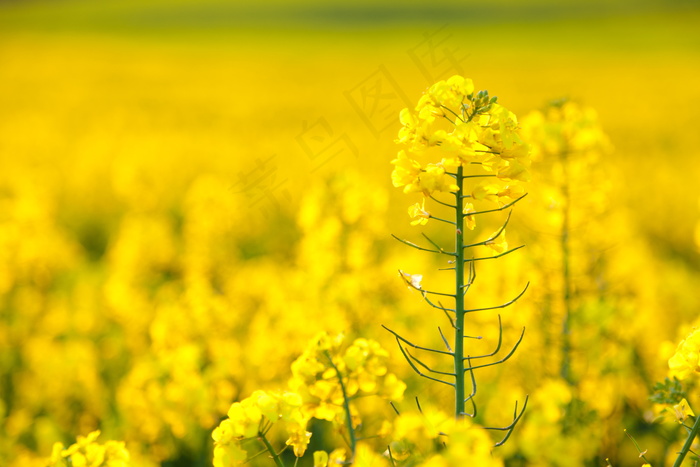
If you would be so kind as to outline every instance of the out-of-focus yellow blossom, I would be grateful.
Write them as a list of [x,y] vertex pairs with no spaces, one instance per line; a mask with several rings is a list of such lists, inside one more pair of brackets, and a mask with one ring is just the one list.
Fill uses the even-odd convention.
[[291,392],[273,392],[257,390],[249,397],[239,402],[234,402],[227,413],[229,418],[222,421],[212,434],[214,441],[214,467],[227,467],[247,458],[246,451],[241,448],[240,442],[246,439],[255,438],[261,435],[262,424],[265,419],[272,423],[280,423],[288,434],[289,438],[287,444],[293,446],[295,456],[302,457],[310,440],[311,433],[306,431],[308,419],[302,412],[302,399],[298,394]]
[[678,345],[676,351],[672,357],[668,360],[669,368],[669,376],[677,378],[682,381],[692,375],[697,375],[700,371],[700,328],[692,332],[683,340]]
[[[289,387],[300,394],[303,400],[303,411],[310,417],[339,422],[342,427],[345,420],[343,387],[347,398],[359,396],[376,395],[394,400],[401,400],[406,385],[387,369],[388,353],[375,341],[362,338],[357,339],[343,351],[341,347],[343,336],[330,337],[325,331],[312,340],[302,355],[293,362],[291,367],[293,375],[289,383]],[[340,385],[339,377],[343,379],[343,386]]]
[[315,451],[313,454],[314,463],[314,467],[326,467],[328,466],[329,456],[327,452],[325,451]]
[[[394,440],[390,445],[386,455],[390,452],[392,458],[398,461],[404,461],[410,458],[411,465],[445,467],[461,465],[503,466],[502,460],[492,452],[494,443],[485,429],[466,418],[457,420],[453,417],[439,410],[428,407],[423,409],[421,413],[403,413],[397,417],[394,423],[395,428],[393,435]],[[445,449],[439,449],[442,444]]]
[[474,187],[471,194],[472,198],[476,200],[483,200],[485,199],[497,203],[499,199],[498,194],[500,191],[500,186],[490,183],[483,183]]
[[493,452],[493,441],[485,429],[472,423],[469,419],[464,419],[457,422],[449,432],[449,436],[445,438],[447,446],[445,450],[429,458],[422,466],[427,467],[441,467],[464,466],[470,465],[488,467],[503,467],[503,460]]
[[449,432],[455,421],[454,417],[450,416],[446,413],[440,410],[429,407],[423,409],[422,413],[409,412],[401,414],[394,422],[394,436],[396,439],[409,441],[414,444],[418,444],[424,442],[424,440],[431,440],[436,438],[442,433]]
[[391,442],[389,447],[392,457],[398,460],[414,459],[418,461],[424,460],[434,451],[436,440],[442,435],[447,434],[455,423],[455,418],[440,410],[429,407],[424,407],[422,413],[406,412],[399,415],[394,422],[393,442]]
[[675,418],[677,422],[682,424],[688,416],[695,416],[695,415],[685,398],[683,398],[679,403],[673,406],[674,414]]
[[534,160],[551,157],[558,157],[562,154],[577,153],[588,156],[590,152],[608,151],[610,147],[610,142],[598,123],[597,115],[594,109],[583,107],[571,100],[560,100],[553,103],[541,111],[532,112],[523,121],[523,132],[529,143],[533,143],[532,156]]
[[[240,447],[240,441],[230,438],[220,437],[222,433],[215,430],[214,432],[218,435],[214,437],[213,466],[216,467],[231,467],[239,465],[242,465],[247,458],[247,452]],[[222,439],[226,439],[226,441],[222,441]]]
[[487,200],[502,206],[524,195],[525,191],[523,185],[511,184],[503,186],[489,182],[477,184],[473,189],[471,195],[474,200]]
[[497,253],[502,253],[508,250],[508,243],[505,237],[505,229],[501,229],[500,232],[495,232],[484,244]]
[[[365,443],[359,443],[357,447],[356,454],[352,465],[356,467],[389,467],[392,465],[386,458],[379,454],[369,445]],[[333,465],[329,463],[329,467]]]
[[296,457],[302,457],[306,450],[310,441],[312,433],[305,430],[306,423],[302,424],[298,423],[290,423],[288,426],[290,436],[286,443],[288,445],[293,447],[293,451]]
[[47,467],[128,467],[130,458],[129,453],[125,447],[124,442],[114,441],[108,441],[104,444],[100,444],[96,441],[100,434],[99,429],[85,436],[78,436],[77,442],[65,449],[62,443],[55,443],[53,449],[52,455]]
[[344,465],[346,462],[346,454],[345,449],[340,448],[332,451],[330,454],[325,451],[316,451],[313,453],[314,463],[314,467],[333,467],[339,465]]

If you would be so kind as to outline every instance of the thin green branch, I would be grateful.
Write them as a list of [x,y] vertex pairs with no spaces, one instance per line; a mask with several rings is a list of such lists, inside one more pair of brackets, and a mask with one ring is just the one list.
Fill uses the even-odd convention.
[[[468,262],[479,261],[499,258],[514,252],[524,247],[526,245],[521,245],[512,249],[496,255],[487,257],[483,257],[467,259],[463,260],[465,263]],[[455,268],[443,268],[439,270],[444,270],[453,269]]]
[[406,354],[411,358],[419,365],[426,370],[432,373],[438,374],[446,376],[453,376],[451,377],[457,376],[453,373],[446,372],[435,370],[433,369],[419,359],[413,355],[407,350],[406,349]]
[[[452,349],[448,341],[442,331],[440,327],[438,325],[438,330],[441,337],[448,351],[452,352]],[[452,320],[450,318],[450,320],[452,324]],[[448,317],[449,319],[449,314]]]
[[430,348],[424,347],[419,346],[412,343],[404,338],[394,331],[390,329],[384,325],[382,325],[383,328],[391,333],[399,340],[409,346],[416,349],[450,356],[454,355],[450,352],[442,351]]
[[490,242],[492,242],[504,231],[506,227],[509,222],[512,212],[511,210],[508,215],[505,221],[501,227],[493,234],[487,239],[483,241],[476,243],[462,246],[464,249],[479,246],[484,246]]
[[[471,371],[477,369],[488,367],[496,365],[503,363],[509,359],[515,352],[522,341],[525,331],[524,327],[518,340],[514,346],[511,350],[505,357],[498,361],[492,362],[486,364],[474,366],[470,366],[464,370],[466,371]],[[473,358],[478,358],[476,357],[470,357]]]
[[468,313],[481,311],[485,311],[504,308],[509,306],[516,302],[520,298],[524,295],[527,290],[529,286],[529,281],[523,290],[515,297],[511,300],[503,304],[495,306],[471,309],[465,310],[465,313]]
[[277,467],[286,467],[282,460],[278,453],[274,449],[274,448],[270,443],[263,432],[261,430],[258,434],[259,439],[260,439],[273,459]]
[[438,221],[452,225],[455,225],[455,223],[451,221],[447,220],[434,216],[431,215],[430,218]]
[[[503,333],[501,317],[502,316],[498,315],[499,327],[499,336],[497,345],[494,351],[488,354],[472,357],[468,357],[469,359],[474,358],[485,358],[494,356],[500,351],[502,344],[502,339]],[[480,339],[482,337],[476,337]],[[471,363],[468,364],[471,365]]]
[[346,428],[348,432],[350,449],[351,449],[351,459],[354,459],[356,451],[356,434],[352,422],[352,418],[349,404],[349,400],[341,372],[339,370],[333,361],[329,352],[325,349],[324,353],[328,359],[332,368],[334,369],[340,385],[343,398],[343,404],[345,415]]
[[[472,414],[464,413],[463,415],[469,416],[474,419],[477,415],[477,407],[474,399],[476,395],[477,391],[477,385],[475,375],[473,370],[470,370],[470,374],[472,387],[472,390],[469,396],[465,399],[465,403],[467,402],[471,402],[472,408]],[[467,356],[468,367],[471,367],[471,360],[469,356]]]
[[499,442],[494,445],[495,447],[502,446],[509,438],[513,430],[522,417],[526,409],[530,397],[526,394],[526,398],[522,408],[519,414],[517,408],[517,401],[516,401],[514,413],[514,418],[513,422],[509,425],[505,427],[483,427],[489,430],[503,431],[507,431],[507,433],[503,439]]
[[406,360],[414,371],[420,376],[430,380],[454,387],[454,384],[431,376],[425,374],[418,369],[409,356],[406,351],[401,344],[401,343],[397,335],[396,338],[400,350]]
[[444,307],[439,301],[439,305],[435,305],[427,296],[428,295],[423,295],[424,300],[431,306],[438,309],[445,311],[449,311],[454,312],[455,310],[453,309]]
[[422,233],[422,236],[431,244],[438,250],[442,253],[452,256],[456,256],[456,253],[452,252],[447,252],[439,245],[434,241],[428,237],[425,233]]
[[454,294],[450,294],[446,293],[431,291],[424,289],[420,288],[422,289],[417,289],[420,290],[422,292],[429,294],[443,296],[450,297],[454,298],[455,296]]
[[437,203],[447,207],[453,208],[454,210],[455,206],[454,205],[447,203],[444,202],[436,198],[432,195],[428,196],[434,201]]
[[438,250],[428,249],[406,240],[400,238],[393,234],[391,234],[392,237],[400,242],[419,250],[433,253],[449,255],[450,256],[456,256],[456,254],[451,252],[446,252],[441,248],[437,246]]

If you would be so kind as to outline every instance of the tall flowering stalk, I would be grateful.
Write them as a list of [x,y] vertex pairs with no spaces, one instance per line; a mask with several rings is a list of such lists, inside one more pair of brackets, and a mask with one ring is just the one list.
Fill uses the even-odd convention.
[[[573,370],[574,338],[575,330],[572,324],[581,308],[586,288],[590,289],[588,295],[601,295],[601,290],[583,282],[587,275],[589,282],[605,283],[600,270],[596,270],[596,264],[600,262],[600,244],[602,240],[591,227],[596,224],[590,220],[601,217],[608,206],[608,188],[604,177],[600,176],[602,156],[610,152],[610,144],[598,121],[597,115],[594,110],[567,99],[561,99],[551,102],[541,110],[531,112],[522,121],[523,135],[531,145],[533,163],[541,180],[538,205],[547,207],[545,212],[535,213],[535,230],[549,232],[558,244],[547,245],[545,257],[538,258],[539,264],[545,265],[558,256],[559,263],[556,267],[561,273],[560,279],[547,281],[557,301],[554,306],[561,306],[560,316],[552,316],[548,319],[560,326],[555,332],[560,336],[561,355],[559,365],[559,375],[571,386],[575,386],[582,375],[575,375]],[[609,236],[608,229],[598,229],[603,231]]]
[[[454,250],[444,248],[424,234],[429,246],[420,246],[407,240],[397,239],[418,250],[447,256],[449,260],[446,269],[454,273],[454,289],[448,293],[424,289],[421,283],[422,275],[399,272],[408,286],[419,291],[428,304],[446,314],[453,330],[451,340],[438,328],[445,346],[444,350],[416,345],[389,328],[384,327],[394,335],[401,351],[412,368],[422,377],[453,387],[455,395],[454,415],[457,419],[476,416],[475,396],[477,388],[474,370],[503,363],[513,355],[523,338],[524,330],[509,352],[499,359],[502,341],[502,329],[499,315],[499,338],[494,351],[484,355],[471,355],[466,345],[468,339],[466,318],[469,313],[504,308],[512,304],[522,296],[528,286],[508,302],[489,307],[466,309],[465,296],[476,279],[476,262],[500,258],[522,247],[509,248],[505,235],[510,213],[498,229],[484,240],[469,242],[466,238],[467,231],[475,231],[477,215],[508,210],[525,196],[522,183],[528,181],[529,147],[521,140],[516,116],[500,104],[486,91],[475,92],[472,81],[458,75],[447,80],[436,83],[421,97],[414,111],[403,109],[400,115],[402,125],[397,141],[403,147],[393,161],[392,181],[395,187],[403,187],[404,194],[418,193],[422,200],[407,209],[414,225],[424,225],[433,220],[449,226],[454,235]],[[410,348],[452,359],[452,371],[441,371],[431,367],[410,352]],[[524,412],[525,406],[518,412],[516,404],[514,419],[509,426],[495,429],[506,431],[504,442]],[[451,211],[450,218],[437,215],[437,209]],[[443,305],[442,300],[451,300],[452,305]]]

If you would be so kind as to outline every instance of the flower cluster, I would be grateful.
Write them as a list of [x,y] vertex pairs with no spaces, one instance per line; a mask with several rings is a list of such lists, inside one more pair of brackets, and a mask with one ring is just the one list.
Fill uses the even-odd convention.
[[375,341],[362,338],[358,338],[342,352],[343,335],[331,336],[323,331],[312,340],[302,355],[293,362],[291,368],[293,375],[289,383],[290,389],[301,394],[304,404],[304,410],[309,416],[324,420],[342,422],[345,412],[344,401],[363,395],[377,395],[393,400],[400,400],[406,387],[404,383],[387,369],[388,352]]
[[474,423],[470,418],[456,419],[442,411],[427,407],[420,413],[402,413],[394,422],[394,440],[390,445],[386,454],[399,465],[417,465],[435,467],[445,467],[455,465],[476,465],[488,467],[497,467],[503,465],[502,459],[492,453],[494,443],[486,430]]
[[669,372],[671,377],[675,377],[681,380],[685,380],[690,376],[700,374],[700,329],[696,329],[688,335],[688,337],[680,342],[674,354],[669,360]]
[[[518,182],[529,181],[529,148],[520,137],[517,118],[514,114],[496,102],[497,97],[490,97],[487,91],[475,92],[472,80],[459,76],[453,76],[447,80],[436,83],[422,96],[414,110],[403,109],[400,114],[401,129],[396,142],[406,146],[392,162],[394,166],[392,180],[394,187],[404,187],[404,193],[422,193],[426,198],[441,192],[457,192],[459,188],[454,179],[456,170],[460,167],[471,170],[481,168],[481,172],[470,175],[490,179],[476,185],[471,193],[466,196],[476,201],[486,199],[503,204],[518,198],[524,193]],[[423,203],[412,205],[408,212],[415,220],[413,224],[425,224],[431,215]],[[439,152],[440,161],[424,164],[415,158],[432,153],[436,148]],[[474,212],[473,203],[465,203],[464,213]]]
[[[259,439],[272,456],[276,456],[266,434],[278,423],[288,437],[286,444],[292,447],[296,457],[303,457],[311,438],[311,432],[306,431],[307,424],[313,418],[331,421],[352,431],[360,424],[359,416],[349,401],[360,395],[377,395],[400,400],[406,385],[387,369],[388,353],[374,341],[358,338],[342,352],[343,335],[331,337],[324,331],[312,339],[306,350],[292,365],[292,377],[289,382],[289,390],[276,392],[257,390],[248,398],[232,404],[228,412],[228,417],[213,431],[215,467],[228,467],[239,464],[248,458],[248,454],[242,447],[242,441]],[[315,465],[331,465],[352,456],[343,449],[337,449],[329,454],[324,452],[313,453]],[[345,424],[352,420],[352,428]]]
[[87,436],[78,436],[77,442],[65,449],[62,443],[58,442],[54,444],[52,454],[47,467],[129,467],[129,454],[123,441],[108,441],[102,445],[96,442],[100,434],[100,430],[89,433]]
[[247,452],[241,448],[241,441],[265,436],[272,424],[279,422],[283,424],[289,437],[286,444],[293,447],[296,457],[303,457],[312,433],[305,431],[308,420],[301,411],[302,401],[298,393],[290,392],[272,392],[257,390],[249,397],[239,402],[234,402],[228,412],[228,419],[224,420],[214,431],[212,435],[215,443],[214,452],[214,467],[226,467],[236,465],[247,458]]
[[532,144],[532,157],[536,160],[544,160],[551,163],[555,160],[572,153],[595,156],[599,153],[608,151],[610,147],[609,141],[598,122],[597,114],[594,109],[582,106],[574,101],[566,99],[550,102],[544,109],[532,112],[523,119],[523,131],[528,143]]

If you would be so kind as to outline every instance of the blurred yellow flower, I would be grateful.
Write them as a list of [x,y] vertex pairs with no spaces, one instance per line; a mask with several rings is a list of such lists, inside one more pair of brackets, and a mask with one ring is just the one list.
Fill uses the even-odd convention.
[[673,406],[674,414],[677,422],[682,424],[688,416],[695,416],[694,412],[693,412],[685,398],[683,398],[679,403]]
[[76,443],[65,449],[61,443],[55,443],[53,447],[52,455],[48,463],[48,467],[63,467],[69,465],[77,467],[98,467],[102,466],[117,467],[129,467],[129,462],[130,456],[123,442],[113,441],[108,441],[104,444],[96,443],[101,431],[98,430],[92,432],[86,436],[78,436]]
[[505,229],[501,229],[500,231],[493,234],[488,240],[484,242],[484,245],[487,246],[499,254],[505,252],[508,248],[508,243],[505,237]]
[[687,338],[680,342],[673,356],[668,360],[669,368],[669,376],[678,378],[679,380],[683,380],[687,378],[691,375],[700,373],[700,328],[690,333]]

